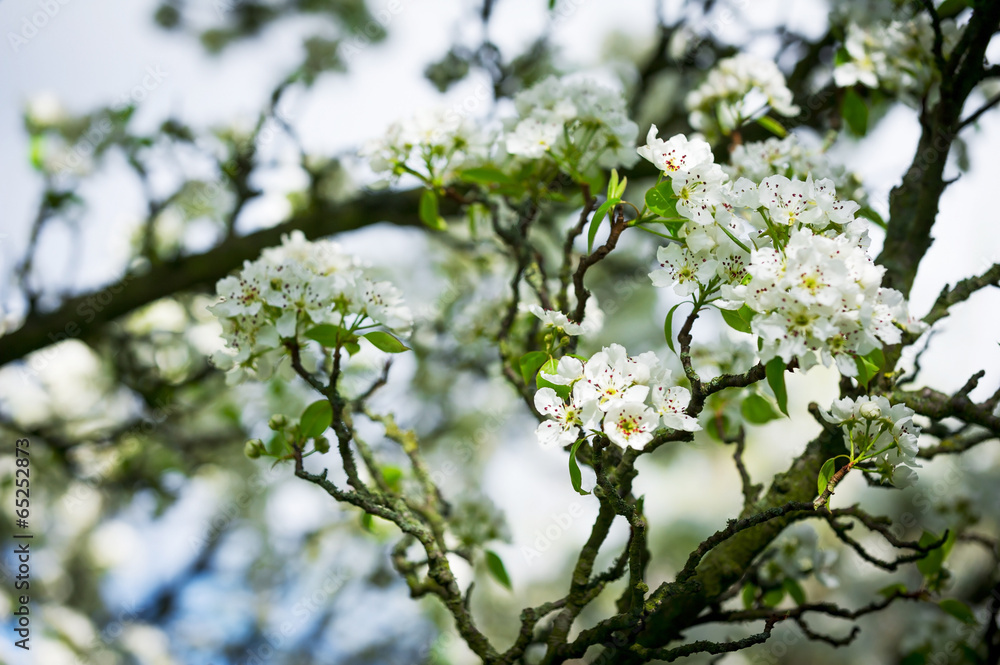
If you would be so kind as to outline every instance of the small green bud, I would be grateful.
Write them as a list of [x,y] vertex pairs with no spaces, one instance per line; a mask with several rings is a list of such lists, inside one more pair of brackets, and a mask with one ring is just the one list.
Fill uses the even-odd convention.
[[275,414],[268,420],[268,425],[272,430],[276,431],[280,431],[284,429],[287,425],[288,421],[287,417],[282,414]]
[[317,452],[324,454],[330,451],[330,443],[328,439],[324,436],[320,436],[315,438],[314,446]]
[[264,450],[264,443],[259,439],[251,439],[246,441],[244,448],[244,454],[250,459],[255,459],[260,458]]

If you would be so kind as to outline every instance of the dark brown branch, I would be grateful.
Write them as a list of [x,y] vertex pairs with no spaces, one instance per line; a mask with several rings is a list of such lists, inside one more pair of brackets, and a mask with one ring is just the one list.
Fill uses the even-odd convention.
[[[87,339],[98,333],[105,324],[157,300],[195,289],[211,289],[215,282],[241,266],[244,261],[256,259],[264,248],[279,244],[282,235],[298,229],[311,239],[354,230],[385,221],[402,226],[423,226],[417,215],[420,190],[365,195],[353,201],[334,206],[321,203],[301,212],[285,223],[244,236],[233,237],[205,253],[183,256],[154,266],[144,273],[126,275],[117,283],[67,299],[55,311],[31,314],[20,328],[4,335],[0,340],[0,366],[22,358],[32,352],[67,338]],[[453,207],[441,212],[450,215]]]

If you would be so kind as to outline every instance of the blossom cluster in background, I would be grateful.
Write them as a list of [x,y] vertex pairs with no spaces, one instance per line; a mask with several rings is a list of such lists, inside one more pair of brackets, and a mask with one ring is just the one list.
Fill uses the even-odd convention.
[[762,340],[761,361],[779,357],[789,362],[795,357],[806,370],[819,361],[828,366],[835,361],[844,375],[856,375],[854,355],[863,355],[885,343],[897,343],[901,336],[896,324],[918,331],[922,325],[910,318],[903,295],[880,285],[884,269],[875,265],[868,253],[867,221],[853,217],[860,205],[838,198],[833,180],[791,179],[783,175],[769,175],[758,182],[742,177],[733,182],[715,161],[707,142],[678,135],[664,142],[653,125],[639,154],[661,169],[669,180],[681,224],[675,242],[658,250],[659,267],[649,275],[657,287],[672,287],[681,296],[697,295],[703,303],[712,302],[723,309],[749,308],[751,331]]
[[650,351],[631,358],[620,344],[612,344],[585,361],[571,356],[565,356],[559,360],[556,374],[541,373],[541,378],[558,387],[560,391],[545,386],[535,393],[534,404],[539,413],[546,417],[535,431],[542,446],[566,446],[594,432],[603,432],[614,443],[622,447],[642,448],[653,439],[654,432],[661,422],[667,427],[691,432],[701,428],[696,419],[684,413],[690,399],[690,391],[683,387],[670,386],[671,371],[661,365],[656,355]]
[[510,154],[533,159],[540,158],[548,154],[561,162],[577,162],[576,170],[582,173],[595,164],[603,168],[633,165],[636,161],[634,146],[639,127],[629,118],[624,97],[619,92],[587,80],[561,80],[551,76],[516,95],[514,100],[519,119],[505,138],[506,149]]
[[[918,107],[921,97],[929,91],[937,76],[933,61],[934,28],[928,13],[897,2],[898,6],[867,7],[861,10],[864,16],[857,16],[858,10],[845,12],[841,20],[833,19],[842,26],[845,38],[836,55],[833,76],[835,85],[842,88],[860,85],[895,95],[912,106]],[[961,34],[954,20],[942,20],[940,24],[942,35],[942,51],[947,55]]]
[[821,412],[824,419],[833,424],[842,426],[846,447],[850,450],[852,459],[873,461],[877,470],[885,480],[899,487],[909,486],[917,479],[913,468],[921,466],[916,462],[920,429],[912,420],[915,411],[901,404],[892,405],[885,396],[861,396],[856,399],[844,398],[834,402],[829,412]]
[[550,160],[565,172],[579,177],[593,167],[608,168],[633,165],[637,160],[634,149],[639,127],[629,118],[625,99],[620,92],[588,80],[562,80],[551,76],[516,95],[513,101],[518,115],[508,121],[499,135],[452,110],[425,112],[391,125],[384,135],[366,144],[361,153],[375,173],[393,178],[406,174],[414,175],[432,186],[446,185],[459,177],[461,171],[490,163],[516,163],[520,160]]
[[799,109],[793,102],[792,92],[788,89],[784,76],[773,61],[744,53],[720,60],[711,70],[705,81],[686,96],[686,106],[690,113],[689,121],[693,127],[711,137],[730,134],[744,124],[765,114],[768,108],[780,116],[791,117],[798,115]]
[[848,171],[840,164],[834,163],[821,149],[805,144],[795,133],[783,138],[772,137],[765,140],[737,145],[730,152],[728,164],[721,165],[723,169],[733,181],[743,177],[758,183],[769,175],[782,175],[788,178],[803,180],[817,175],[833,180],[839,198],[853,200],[864,206],[867,198],[860,177]]
[[397,288],[389,282],[369,279],[358,261],[343,251],[339,244],[325,240],[309,242],[299,230],[283,237],[282,245],[264,250],[260,258],[245,263],[241,272],[218,281],[217,290],[222,301],[208,308],[221,320],[227,348],[213,355],[213,362],[222,370],[235,370],[230,376],[231,381],[242,380],[246,369],[265,375],[276,358],[270,352],[283,347],[283,340],[296,340],[302,333],[319,324],[330,324],[344,331],[345,340],[353,332],[383,327],[396,332],[406,332],[412,324],[412,317]]

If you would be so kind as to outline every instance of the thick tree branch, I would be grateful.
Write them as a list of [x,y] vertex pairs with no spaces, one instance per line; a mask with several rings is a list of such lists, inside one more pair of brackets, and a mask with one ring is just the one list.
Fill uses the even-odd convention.
[[[0,337],[0,366],[22,358],[32,352],[67,338],[87,339],[97,333],[106,324],[145,305],[180,292],[209,287],[247,260],[254,260],[264,248],[280,244],[281,235],[297,229],[312,239],[358,229],[384,221],[403,226],[422,226],[417,214],[420,190],[365,195],[352,201],[337,205],[320,204],[299,213],[283,224],[244,236],[233,237],[204,253],[185,256],[153,266],[146,273],[127,275],[115,284],[67,299],[54,311],[30,315],[20,328]],[[453,206],[441,212],[450,215]]]

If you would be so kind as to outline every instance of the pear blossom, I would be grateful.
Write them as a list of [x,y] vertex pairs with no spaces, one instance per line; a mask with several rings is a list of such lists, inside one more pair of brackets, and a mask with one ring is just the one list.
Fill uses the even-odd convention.
[[678,244],[672,244],[666,247],[660,247],[657,251],[657,257],[660,267],[649,274],[654,286],[661,287],[673,286],[676,293],[681,296],[687,296],[698,290],[700,284],[705,284],[714,275],[718,262],[706,253],[693,254],[689,249]]
[[283,237],[281,246],[264,250],[258,260],[245,262],[243,269],[236,276],[223,277],[216,286],[221,300],[207,309],[220,320],[227,349],[212,356],[216,366],[229,372],[227,380],[238,381],[249,375],[263,375],[275,365],[288,340],[296,340],[300,334],[320,324],[340,325],[348,335],[362,325],[366,327],[381,326],[398,333],[406,332],[412,324],[412,316],[395,286],[386,281],[377,282],[367,277],[357,260],[343,252],[338,244],[327,241],[308,242],[300,231]]
[[673,429],[692,432],[702,429],[696,418],[687,415],[686,410],[691,398],[690,391],[686,388],[678,386],[668,387],[659,384],[651,390],[653,407],[662,419],[664,425]]
[[767,106],[778,115],[790,117],[799,114],[799,109],[793,102],[793,96],[786,84],[784,76],[773,61],[746,53],[720,60],[709,73],[704,83],[689,93],[685,101],[690,114],[689,121],[693,127],[710,135],[720,132],[726,135],[760,113]]
[[516,94],[514,101],[518,114],[513,130],[508,132],[505,143],[507,152],[513,155],[535,159],[547,154],[564,163],[585,167],[593,162],[604,168],[633,165],[637,159],[632,149],[639,128],[629,117],[623,97],[612,89],[588,80],[561,79],[551,76]]
[[659,169],[669,175],[684,173],[700,166],[714,163],[714,158],[709,144],[703,140],[697,139],[689,139],[682,134],[678,134],[665,141],[658,138],[658,131],[656,125],[651,125],[647,135],[647,144],[636,149],[639,155],[653,164]]
[[913,468],[921,468],[917,462],[919,427],[911,421],[915,411],[902,404],[893,404],[884,396],[861,396],[855,399],[843,398],[834,402],[829,411],[821,411],[821,416],[828,422],[842,427],[845,444],[853,457],[859,460],[872,460],[883,479],[897,486],[905,486],[917,479]]
[[585,361],[569,356],[560,357],[555,374],[543,373],[541,377],[557,386],[567,386],[561,393],[550,387],[541,388],[535,393],[534,402],[536,409],[544,418],[536,429],[536,436],[543,446],[568,445],[595,432],[603,432],[609,440],[619,446],[641,448],[651,440],[662,416],[664,424],[676,430],[694,431],[700,428],[696,420],[684,412],[690,400],[690,393],[687,389],[670,385],[671,371],[661,364],[655,353],[647,352],[631,357],[622,345],[612,344]]
[[596,298],[592,296],[587,299],[584,309],[584,318],[580,323],[574,322],[564,313],[558,310],[547,310],[536,304],[529,305],[527,309],[547,325],[560,329],[566,334],[572,336],[597,333],[603,326],[604,315],[599,306]]
[[575,397],[568,403],[564,402],[552,388],[542,388],[535,393],[534,402],[536,409],[548,418],[537,425],[536,434],[540,443],[545,447],[556,445],[560,447],[571,444],[579,438],[581,427],[587,430],[595,429],[602,415],[593,401],[586,401]]
[[604,418],[604,432],[612,442],[622,447],[642,448],[652,440],[659,418],[654,411],[640,402],[614,400]]

